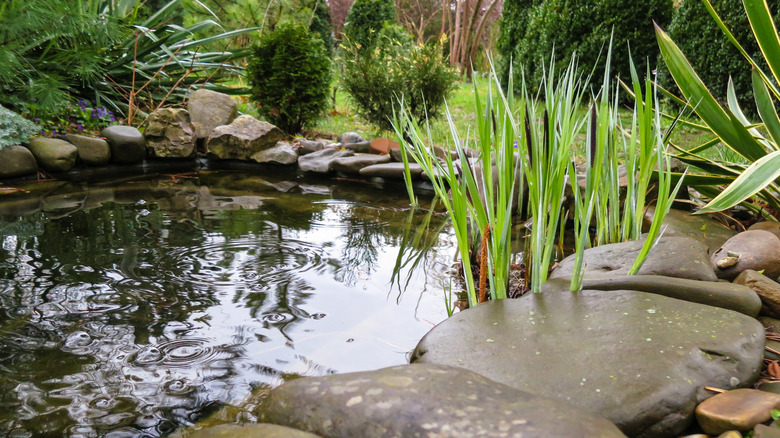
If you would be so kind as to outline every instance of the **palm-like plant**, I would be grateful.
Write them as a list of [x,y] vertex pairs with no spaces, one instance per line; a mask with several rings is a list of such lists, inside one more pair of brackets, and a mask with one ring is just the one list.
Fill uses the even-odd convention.
[[[726,107],[722,106],[706,87],[680,49],[663,30],[656,26],[656,33],[663,57],[671,74],[685,98],[684,104],[692,108],[706,125],[698,127],[711,131],[718,138],[688,150],[678,149],[677,157],[683,161],[707,171],[712,175],[689,175],[687,179],[688,184],[699,186],[702,193],[715,196],[700,212],[704,213],[728,209],[756,195],[777,214],[780,210],[780,122],[773,99],[780,99],[780,90],[777,85],[780,81],[780,39],[772,19],[766,0],[742,0],[753,32],[770,71],[767,75],[730,32],[708,0],[702,0],[711,15],[726,36],[745,57],[752,69],[752,82],[755,99],[761,123],[750,122],[739,107],[733,85],[729,83]],[[702,157],[701,152],[722,143],[750,165]],[[728,187],[719,194],[712,186],[728,183]]]
[[172,0],[145,20],[137,22],[140,0],[11,0],[0,5],[0,64],[5,65],[0,74],[1,101],[12,106],[32,106],[43,113],[56,113],[62,105],[72,99],[87,99],[126,115],[135,107],[151,107],[163,101],[174,101],[185,97],[192,86],[216,88],[220,80],[241,69],[230,62],[247,54],[222,50],[207,51],[215,43],[258,28],[239,29],[200,39],[194,36],[207,29],[220,26],[215,20],[205,20],[187,27],[179,26],[170,22],[176,7],[182,0]]

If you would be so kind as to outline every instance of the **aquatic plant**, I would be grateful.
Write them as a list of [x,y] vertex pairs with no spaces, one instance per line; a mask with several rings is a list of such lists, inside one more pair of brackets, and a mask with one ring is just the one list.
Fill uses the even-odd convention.
[[[608,67],[602,87],[587,112],[580,111],[586,94],[585,80],[577,73],[576,59],[572,58],[567,69],[557,77],[551,69],[542,82],[546,99],[542,102],[529,93],[529,87],[522,82],[516,104],[511,76],[505,95],[493,70],[484,106],[479,93],[475,89],[476,129],[463,140],[448,111],[452,142],[458,159],[447,155],[442,162],[435,157],[428,124],[427,136],[401,104],[395,124],[407,173],[407,185],[411,202],[415,204],[408,164],[413,160],[422,167],[451,217],[457,239],[470,305],[483,301],[488,280],[492,299],[506,298],[511,256],[511,229],[516,218],[524,211],[531,217],[528,244],[524,257],[530,277],[530,291],[539,292],[552,265],[557,238],[562,241],[566,205],[565,192],[568,183],[572,188],[572,200],[568,214],[574,220],[576,261],[570,289],[580,290],[584,266],[583,253],[588,246],[640,238],[646,203],[646,194],[656,167],[658,199],[652,228],[630,272],[636,274],[661,232],[661,224],[674,198],[668,160],[658,112],[657,94],[649,78],[642,83],[632,68],[633,95],[635,102],[631,130],[624,130],[617,115],[618,95],[610,92],[611,80]],[[574,165],[577,137],[585,127],[586,133],[585,189],[581,194]],[[618,146],[622,146],[628,177],[627,196],[621,199],[618,181]],[[480,281],[478,288],[471,270],[475,259],[479,262]],[[593,242],[588,231],[594,216],[597,232]],[[473,145],[476,157],[471,159],[465,145]],[[473,247],[476,240],[483,242],[476,252]]]

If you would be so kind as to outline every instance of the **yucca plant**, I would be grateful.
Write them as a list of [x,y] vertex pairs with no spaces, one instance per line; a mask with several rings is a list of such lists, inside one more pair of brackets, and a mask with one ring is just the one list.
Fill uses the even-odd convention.
[[[765,0],[743,0],[743,4],[754,35],[769,68],[769,74],[765,73],[730,32],[708,0],[702,0],[707,9],[726,36],[744,56],[752,71],[753,92],[761,123],[752,123],[744,114],[740,107],[732,83],[727,90],[727,106],[722,106],[699,77],[683,53],[664,31],[656,25],[656,35],[664,61],[683,95],[685,104],[694,110],[704,124],[698,127],[712,132],[718,138],[688,150],[679,147],[676,155],[680,160],[709,172],[711,175],[688,175],[688,183],[698,187],[702,193],[713,196],[712,200],[698,212],[705,213],[728,209],[755,196],[762,200],[776,216],[780,209],[780,122],[773,99],[780,99],[780,90],[777,85],[780,81],[780,40],[767,4]],[[700,153],[721,143],[738,155],[743,163],[704,158]],[[728,183],[728,188],[719,193],[715,186]],[[751,208],[769,216],[765,209],[748,204]]]

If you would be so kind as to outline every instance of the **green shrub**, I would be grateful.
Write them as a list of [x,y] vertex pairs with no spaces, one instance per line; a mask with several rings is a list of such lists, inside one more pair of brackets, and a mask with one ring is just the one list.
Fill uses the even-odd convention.
[[331,21],[330,8],[325,0],[310,0],[311,5],[310,6],[313,12],[309,29],[313,32],[317,33],[323,41],[328,55],[332,54],[335,45],[333,37],[333,27]]
[[355,0],[351,7],[347,16],[344,29],[344,33],[348,40],[359,49],[368,48],[372,45],[376,36],[383,28],[385,24],[392,24],[396,23],[395,12],[395,4],[393,0]]
[[410,114],[419,121],[437,116],[443,105],[446,97],[453,88],[458,77],[457,72],[446,63],[438,45],[415,45],[411,36],[398,26],[385,26],[376,39],[374,46],[369,50],[361,50],[354,44],[348,44],[345,48],[345,58],[341,85],[356,105],[357,112],[368,121],[386,130],[392,130],[393,110],[398,108],[399,99],[403,98]]
[[7,109],[0,105],[0,149],[9,146],[17,145],[28,142],[30,138],[40,130],[37,125],[12,111]]
[[[630,81],[629,44],[632,57],[639,71],[644,73],[648,60],[655,63],[658,53],[658,46],[650,37],[653,32],[653,20],[663,26],[671,20],[672,0],[649,0],[638,2],[634,0],[547,0],[534,2],[533,7],[522,1],[520,8],[526,7],[527,16],[522,37],[513,45],[511,39],[505,36],[502,41],[500,54],[506,59],[511,57],[516,83],[520,81],[524,69],[527,83],[538,86],[543,76],[543,64],[549,67],[550,55],[555,50],[556,71],[563,71],[570,61],[572,53],[577,53],[582,71],[590,72],[593,67],[593,78],[603,78],[606,49],[614,30],[612,71],[626,81]],[[511,21],[504,20],[502,25],[507,26]],[[602,61],[596,62],[600,55]]]
[[496,44],[496,49],[498,53],[502,55],[499,60],[497,67],[498,79],[507,87],[510,67],[513,59],[519,59],[520,55],[519,53],[520,43],[524,37],[529,23],[529,14],[536,5],[540,4],[543,0],[509,0],[504,2],[502,14],[499,24],[499,35]]
[[[729,76],[733,80],[736,93],[743,110],[755,116],[755,106],[751,81],[751,71],[745,67],[745,59],[728,40],[707,11],[701,0],[684,0],[674,10],[668,32],[671,39],[676,42],[682,51],[691,55],[690,60],[695,70],[717,99],[725,100]],[[765,63],[753,35],[741,1],[729,0],[709,0],[713,6],[735,37],[755,60],[760,61],[761,68],[766,69]],[[677,88],[663,63],[659,61],[659,83],[663,87],[676,92]],[[776,22],[780,16],[780,0],[767,0],[768,4]]]
[[330,61],[326,54],[322,40],[301,24],[284,23],[271,32],[264,35],[256,47],[248,66],[248,75],[252,90],[252,99],[257,103],[259,112],[285,132],[296,133],[316,120],[326,108],[330,81]]

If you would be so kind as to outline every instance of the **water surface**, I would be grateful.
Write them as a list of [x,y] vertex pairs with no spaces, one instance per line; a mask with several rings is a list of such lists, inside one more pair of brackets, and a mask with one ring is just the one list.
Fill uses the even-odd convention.
[[[272,387],[292,378],[375,369],[405,363],[407,353],[432,326],[445,318],[454,240],[444,215],[410,210],[403,186],[381,188],[355,181],[285,181],[238,171],[203,171],[186,174],[146,176],[91,183],[39,182],[25,187],[30,194],[0,195],[0,436],[164,436],[183,425],[190,425],[222,406],[239,404],[255,388]],[[396,265],[405,266],[394,275]]]

